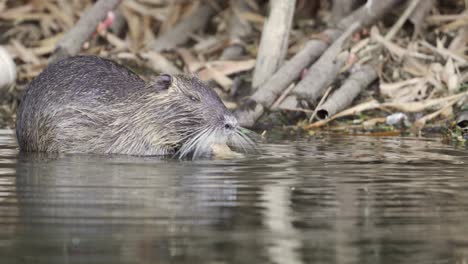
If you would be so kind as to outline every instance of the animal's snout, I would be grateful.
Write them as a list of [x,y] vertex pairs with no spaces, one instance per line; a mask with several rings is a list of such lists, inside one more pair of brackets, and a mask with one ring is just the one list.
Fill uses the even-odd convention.
[[233,116],[229,115],[225,115],[224,118],[224,128],[227,130],[234,130],[238,127],[238,123],[237,119]]

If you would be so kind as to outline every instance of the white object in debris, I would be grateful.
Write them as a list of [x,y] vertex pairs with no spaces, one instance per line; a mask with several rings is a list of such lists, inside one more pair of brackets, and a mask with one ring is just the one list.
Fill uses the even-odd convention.
[[5,48],[0,46],[0,90],[2,90],[9,87],[15,82],[16,76],[16,66],[11,55],[9,53]]
[[391,125],[398,125],[402,124],[406,126],[410,126],[409,121],[407,115],[403,113],[399,112],[390,115],[386,117],[386,124]]

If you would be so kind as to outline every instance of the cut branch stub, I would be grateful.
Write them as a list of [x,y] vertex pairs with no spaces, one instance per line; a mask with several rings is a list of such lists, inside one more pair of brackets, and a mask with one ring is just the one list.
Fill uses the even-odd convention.
[[320,119],[325,119],[350,106],[353,100],[358,96],[360,92],[364,89],[378,77],[377,72],[374,67],[370,65],[361,66],[354,72],[353,72],[340,88],[335,91],[325,102],[317,111],[317,117]]

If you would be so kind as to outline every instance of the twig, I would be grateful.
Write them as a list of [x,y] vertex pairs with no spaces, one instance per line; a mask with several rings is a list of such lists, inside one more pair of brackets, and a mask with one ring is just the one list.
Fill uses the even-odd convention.
[[100,0],[95,3],[93,7],[86,11],[81,17],[77,23],[71,30],[67,32],[59,42],[54,52],[48,62],[54,62],[66,57],[74,55],[79,52],[83,44],[93,33],[100,22],[105,19],[109,11],[113,10],[120,4],[121,0]]
[[405,10],[398,20],[392,27],[389,31],[385,36],[385,40],[390,41],[397,33],[406,21],[411,14],[419,4],[420,0],[412,0],[409,5]]
[[311,113],[314,111],[307,109],[301,108],[285,107],[280,107],[282,106],[278,107],[282,110],[288,111],[301,112],[307,113]]
[[467,25],[462,28],[460,28],[456,34],[456,37],[453,39],[448,47],[448,50],[454,52],[455,52],[459,49],[463,49],[466,48],[466,43],[468,43],[468,22]]
[[34,65],[40,65],[41,63],[39,59],[30,49],[26,48],[23,44],[18,41],[14,39],[10,41],[12,42],[11,43],[16,50],[19,56],[24,62],[28,62],[33,64]]
[[454,53],[453,52],[442,47],[438,47],[438,48],[433,46],[427,42],[426,41],[422,41],[420,42],[424,47],[428,48],[434,52],[435,52],[443,56],[444,57],[450,57],[455,60],[463,64],[464,65],[468,64],[468,61],[462,57]]
[[416,120],[411,128],[411,131],[415,134],[419,134],[420,132],[427,122],[433,119],[445,111],[450,108],[456,103],[462,99],[463,98],[454,98],[454,99],[446,103],[446,105],[440,109],[417,120]]
[[205,64],[205,68],[208,72],[211,77],[222,87],[224,91],[229,91],[233,84],[233,81],[223,73],[217,70],[208,64]]
[[468,91],[454,95],[436,99],[430,99],[420,102],[397,103],[386,103],[380,104],[377,100],[373,99],[372,100],[355,106],[342,111],[334,115],[328,119],[318,121],[307,126],[306,127],[307,129],[311,129],[320,127],[327,124],[331,121],[341,117],[353,115],[360,112],[379,108],[383,108],[388,107],[397,109],[404,112],[419,112],[425,109],[432,107],[444,107],[447,102],[452,102],[452,100],[458,101],[464,97],[468,95]]
[[371,36],[372,40],[382,45],[387,49],[393,54],[401,58],[406,55],[409,56],[416,58],[422,59],[433,60],[435,56],[432,56],[417,52],[409,51],[395,44],[381,36],[379,31],[377,27],[376,28],[375,26],[371,28]]
[[445,22],[449,21],[460,20],[468,20],[468,13],[466,12],[459,14],[436,15],[432,15],[427,17],[426,20],[427,22],[436,24],[437,23]]
[[428,14],[429,14],[435,3],[435,0],[427,0],[423,1],[420,1],[416,9],[412,12],[410,17],[409,19],[413,24],[414,26],[413,39],[417,36],[421,34],[421,28],[423,27],[424,21]]
[[311,129],[320,127],[325,125],[331,121],[337,119],[337,118],[356,114],[367,110],[375,109],[379,107],[380,107],[380,103],[376,100],[373,99],[373,100],[363,103],[360,104],[342,111],[334,115],[328,119],[322,120],[316,122],[306,126],[306,129]]
[[128,45],[126,42],[110,32],[104,30],[98,33],[98,34],[105,39],[112,45],[115,47],[115,50],[120,51],[126,50],[128,49]]
[[324,102],[328,97],[328,96],[331,91],[333,87],[334,86],[330,86],[326,91],[324,95],[323,95],[321,99],[315,108],[310,118],[309,119],[309,123],[312,122],[312,121],[315,117],[319,108],[320,107],[321,107]]
[[[255,63],[255,59],[248,59],[250,60],[229,61],[231,60],[221,61],[211,61],[206,63],[205,65],[209,65],[209,66],[225,75],[230,75],[232,74],[250,70],[254,67]],[[199,79],[205,80],[209,79],[210,74],[204,69],[203,69],[198,72]]]
[[291,84],[280,96],[273,104],[271,107],[271,109],[276,109],[283,101],[289,94],[292,90],[296,84],[292,83]]
[[411,102],[402,103],[398,102],[390,102],[381,104],[381,107],[388,107],[396,109],[405,112],[419,112],[431,107],[439,107],[446,104],[448,102],[452,100],[458,99],[468,95],[468,91],[457,94],[445,97],[433,99],[428,99],[423,101]]
[[275,74],[256,90],[254,94],[247,101],[248,103],[239,109],[236,114],[241,125],[247,127],[252,127],[256,121],[264,112],[265,108],[269,108],[273,104],[277,97],[281,95],[282,91],[288,87],[291,83],[298,78],[303,70],[307,66],[321,55],[333,41],[337,39],[343,33],[342,29],[347,27],[355,22],[359,22],[362,26],[366,26],[381,18],[381,16],[391,10],[393,6],[397,4],[401,0],[388,0],[384,1],[368,1],[368,3],[341,20],[337,29],[327,29],[321,35],[327,36],[329,40],[325,41],[316,39],[311,40],[306,43],[305,47],[282,66]]

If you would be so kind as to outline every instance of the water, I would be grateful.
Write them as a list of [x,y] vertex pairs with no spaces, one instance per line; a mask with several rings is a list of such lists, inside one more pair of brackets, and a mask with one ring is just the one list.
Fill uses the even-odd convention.
[[0,263],[298,263],[466,263],[468,259],[468,149],[443,144],[437,139],[342,137],[316,138],[294,142],[281,141],[262,145],[263,154],[230,160],[178,161],[119,156],[73,155],[54,156],[17,154],[11,136],[0,133]]

